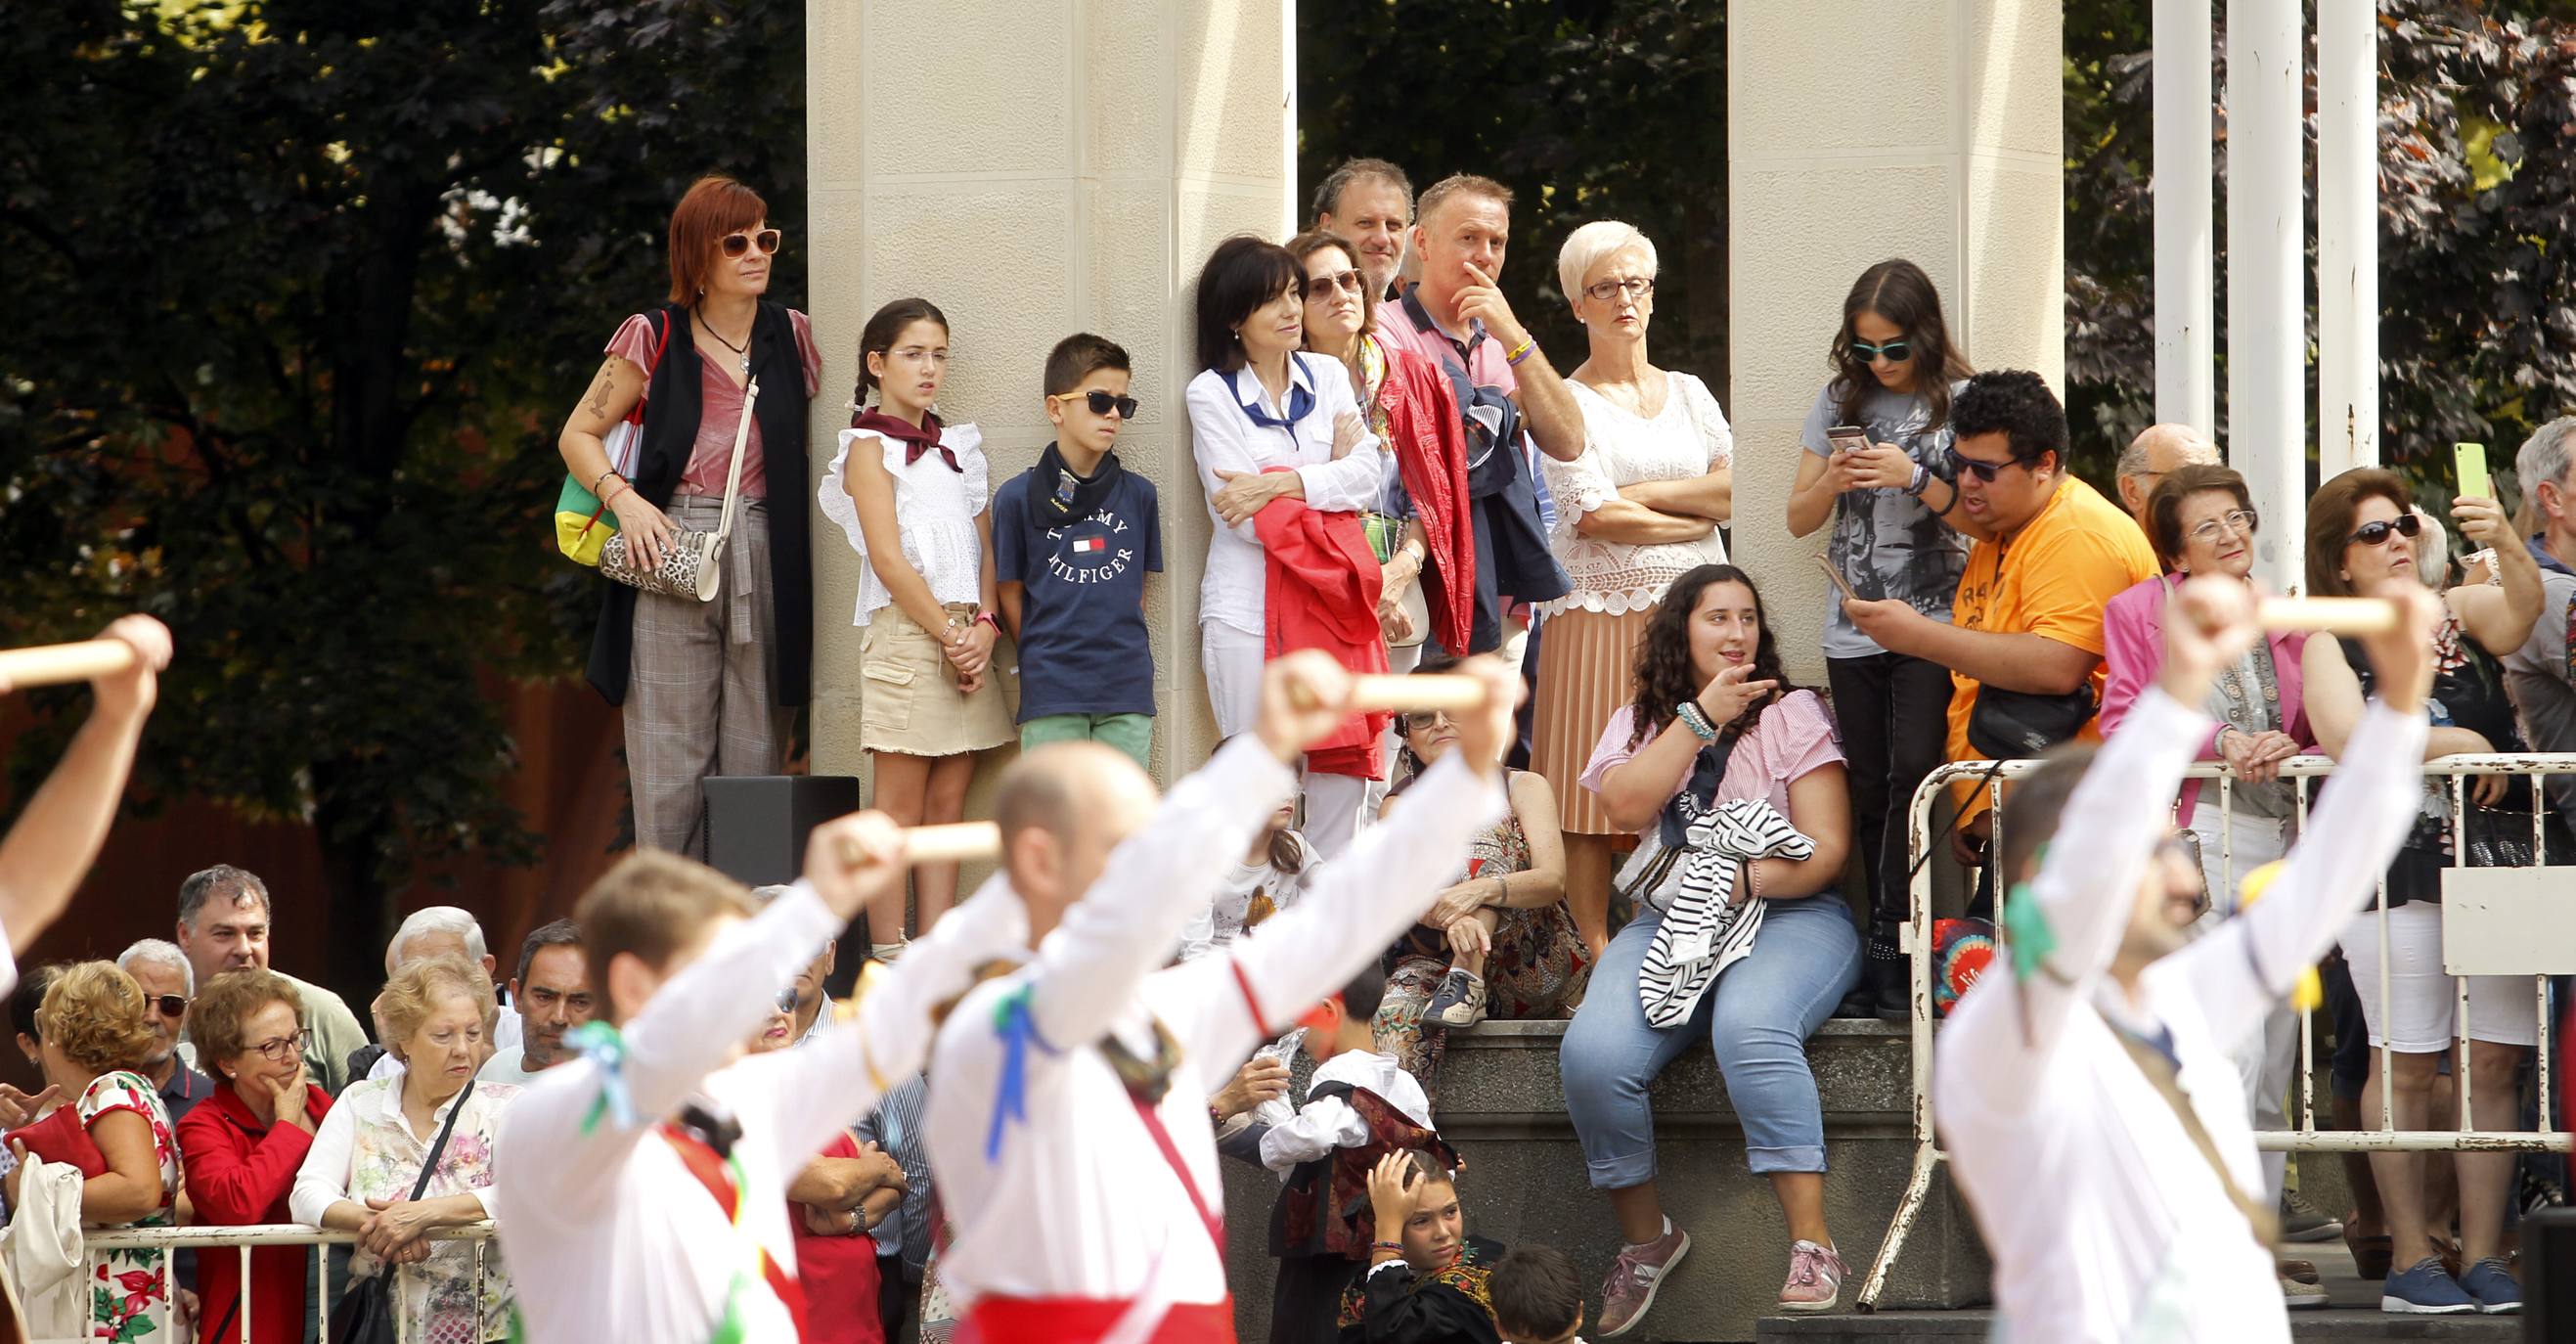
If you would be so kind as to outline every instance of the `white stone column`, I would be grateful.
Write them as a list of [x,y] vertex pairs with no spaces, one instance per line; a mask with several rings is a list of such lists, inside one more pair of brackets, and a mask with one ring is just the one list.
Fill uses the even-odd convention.
[[2245,476],[2263,525],[2257,541],[2254,578],[2277,593],[2304,588],[2303,548],[2306,446],[2303,160],[2304,41],[2300,0],[2230,0],[2227,7],[2228,211],[2228,463]]
[[[1293,210],[1292,6],[1282,0],[820,0],[808,7],[809,130],[811,310],[826,366],[814,416],[815,477],[830,459],[858,369],[857,342],[867,315],[894,298],[926,296],[950,316],[952,360],[941,410],[982,429],[996,484],[1032,465],[1052,433],[1043,408],[1042,362],[1056,340],[1087,329],[1130,350],[1140,414],[1120,435],[1122,463],[1154,481],[1161,496],[1165,572],[1146,589],[1156,669],[1156,768],[1166,781],[1204,757],[1214,744],[1198,664],[1197,591],[1210,527],[1190,459],[1180,393],[1193,372],[1190,302],[1197,269],[1216,241],[1239,230],[1281,237]],[[851,623],[861,560],[816,512],[814,771],[860,775],[858,633]]]
[[1761,581],[1789,671],[1803,682],[1822,683],[1820,636],[1828,585],[1807,556],[1823,550],[1823,534],[1795,539],[1786,532],[1785,505],[1799,460],[1798,428],[1819,387],[1832,375],[1827,354],[1849,286],[1871,264],[1900,255],[1921,265],[1939,287],[1955,337],[1977,368],[2034,368],[2063,393],[2062,23],[2057,6],[2033,0],[1923,0],[1894,6],[1733,4],[1728,19],[1733,405],[1737,447],[1733,555]]
[[2317,264],[2319,396],[2318,439],[2320,481],[2357,466],[2377,466],[2380,458],[2377,123],[2377,63],[2379,27],[2375,6],[2331,2],[2318,5]]
[[2214,204],[2212,110],[2212,16],[2209,0],[2155,0],[2153,15],[2154,311],[2155,409],[2158,421],[2189,424],[2215,438]]

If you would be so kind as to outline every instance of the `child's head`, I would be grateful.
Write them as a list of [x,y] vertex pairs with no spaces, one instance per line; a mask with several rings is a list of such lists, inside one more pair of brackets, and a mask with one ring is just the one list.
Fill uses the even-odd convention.
[[1101,454],[1110,451],[1124,423],[1134,415],[1137,404],[1130,395],[1131,365],[1128,353],[1116,343],[1090,333],[1078,333],[1059,342],[1050,353],[1045,368],[1046,415],[1057,428],[1059,445]]
[[1391,1154],[1381,1162],[1371,1182],[1373,1205],[1382,1181],[1400,1164],[1403,1193],[1396,1197],[1404,1215],[1398,1243],[1405,1261],[1416,1273],[1430,1273],[1456,1264],[1464,1249],[1463,1214],[1453,1175],[1431,1153],[1418,1150]]
[[1584,1287],[1569,1257],[1551,1246],[1530,1245],[1513,1248],[1496,1264],[1491,1280],[1492,1310],[1500,1334],[1508,1344],[1563,1344],[1574,1339],[1583,1322]]
[[1308,1028],[1301,1045],[1310,1058],[1319,1063],[1351,1051],[1372,1051],[1376,1048],[1373,1023],[1385,990],[1385,975],[1375,963],[1369,964],[1337,994],[1323,1001],[1303,1019]]
[[871,389],[877,393],[879,405],[889,413],[909,418],[930,407],[935,401],[948,361],[949,323],[940,309],[925,298],[904,298],[886,304],[871,317],[863,329],[860,345],[861,372],[856,401],[864,407]]

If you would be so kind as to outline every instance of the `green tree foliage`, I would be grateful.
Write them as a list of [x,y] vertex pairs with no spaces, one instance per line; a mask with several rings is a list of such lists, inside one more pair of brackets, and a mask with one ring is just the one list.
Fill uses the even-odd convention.
[[[0,250],[10,256],[21,318],[0,330],[0,552],[17,583],[5,620],[10,644],[81,635],[123,609],[151,610],[172,625],[181,651],[147,744],[138,793],[206,796],[256,816],[310,820],[323,843],[338,982],[372,983],[393,893],[425,863],[469,851],[524,861],[536,841],[496,791],[516,755],[480,678],[575,668],[596,599],[592,581],[550,555],[554,435],[620,316],[660,301],[667,284],[659,238],[671,201],[701,171],[728,171],[764,187],[779,221],[802,218],[802,8],[711,0],[236,0],[204,4],[55,0],[14,8],[0,40],[12,78],[0,86]],[[59,728],[18,744],[21,782],[59,747]],[[803,283],[791,252],[780,291],[792,300]]]
[[1300,217],[1309,221],[1313,186],[1349,157],[1380,156],[1404,166],[1418,190],[1454,172],[1493,176],[1514,190],[1512,238],[1501,283],[1515,309],[1564,372],[1584,360],[1585,343],[1556,281],[1556,253],[1572,229],[1598,218],[1625,219],[1657,243],[1656,362],[1698,374],[1724,399],[1728,386],[1727,158],[1725,5],[1704,0],[1516,0],[1464,4],[1438,0],[1297,0]]
[[[2576,235],[2576,23],[2567,4],[2524,6],[2519,14],[2472,0],[2380,0],[2380,348],[2383,457],[2439,497],[2450,490],[2448,446],[2457,441],[2489,441],[2502,462],[2533,426],[2576,407],[2576,257],[2562,242]],[[2090,3],[2070,8],[2066,24],[2069,402],[2095,470],[2107,467],[2107,453],[2153,418],[2151,93],[2147,7]],[[2219,208],[2224,214],[2225,115],[2215,114]],[[2223,15],[2213,80],[2224,97]],[[2314,419],[2314,366],[2305,392]],[[2226,273],[2222,223],[2218,274]],[[2314,176],[2307,211],[2312,239]]]

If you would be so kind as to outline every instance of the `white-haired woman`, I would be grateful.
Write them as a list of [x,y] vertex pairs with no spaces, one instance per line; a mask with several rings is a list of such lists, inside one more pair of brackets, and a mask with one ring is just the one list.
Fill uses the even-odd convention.
[[1606,941],[1614,827],[1594,792],[1574,786],[1609,716],[1630,698],[1635,652],[1649,616],[1674,578],[1702,564],[1723,564],[1728,557],[1717,529],[1731,517],[1732,434],[1718,403],[1700,378],[1649,363],[1647,337],[1658,265],[1655,245],[1628,223],[1604,220],[1575,229],[1559,253],[1558,280],[1589,340],[1589,358],[1567,377],[1588,434],[1584,453],[1572,462],[1543,459],[1546,480],[1558,506],[1550,546],[1573,582],[1567,595],[1541,606],[1547,625],[1540,649],[1532,767],[1555,788],[1566,853],[1567,900],[1577,926],[1596,957]]

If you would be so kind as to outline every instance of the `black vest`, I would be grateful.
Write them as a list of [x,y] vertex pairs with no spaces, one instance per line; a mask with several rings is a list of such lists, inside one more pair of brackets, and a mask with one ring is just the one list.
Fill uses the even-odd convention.
[[[808,439],[809,397],[788,308],[764,301],[759,305],[749,348],[753,374],[763,388],[754,412],[762,440],[766,478],[768,545],[774,601],[772,688],[776,708],[800,707],[808,699],[812,647]],[[660,310],[669,331],[668,345],[651,377],[633,486],[654,507],[666,509],[684,474],[696,440],[703,403],[703,376],[686,307],[672,305]],[[604,580],[605,600],[589,658],[587,678],[609,704],[622,706],[629,684],[636,589]]]

